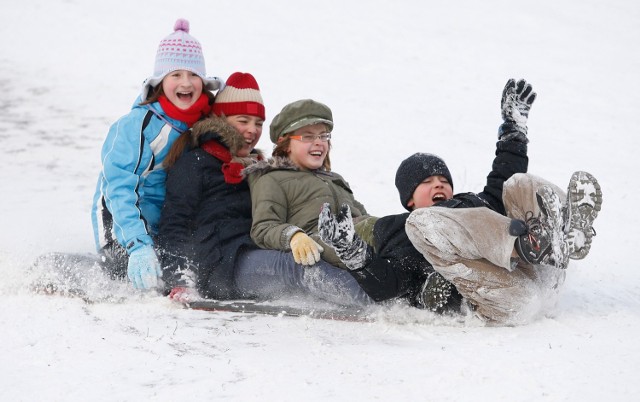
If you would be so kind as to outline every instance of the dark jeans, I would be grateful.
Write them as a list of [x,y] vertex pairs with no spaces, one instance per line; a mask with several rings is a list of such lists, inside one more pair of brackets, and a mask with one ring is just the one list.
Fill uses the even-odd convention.
[[350,273],[322,261],[311,267],[306,267],[295,263],[291,253],[274,250],[248,250],[239,255],[236,265],[235,278],[237,288],[245,298],[274,299],[286,296],[306,295],[341,305],[351,305],[362,306],[374,303],[372,299],[365,293]]

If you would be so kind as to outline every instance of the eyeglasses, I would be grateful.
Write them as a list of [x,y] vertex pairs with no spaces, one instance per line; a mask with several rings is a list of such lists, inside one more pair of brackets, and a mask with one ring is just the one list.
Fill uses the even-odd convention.
[[322,133],[320,134],[311,134],[297,135],[293,135],[289,136],[289,138],[301,141],[307,143],[311,143],[318,139],[322,142],[326,142],[330,140],[331,138],[331,133]]

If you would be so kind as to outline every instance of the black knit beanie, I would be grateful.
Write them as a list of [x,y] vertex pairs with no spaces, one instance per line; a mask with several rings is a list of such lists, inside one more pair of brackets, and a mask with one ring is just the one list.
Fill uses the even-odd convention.
[[446,163],[439,157],[435,155],[426,153],[416,153],[403,161],[400,165],[396,173],[395,184],[399,192],[401,202],[404,208],[410,211],[411,210],[407,205],[418,185],[430,176],[441,175],[447,179],[453,188],[452,178]]

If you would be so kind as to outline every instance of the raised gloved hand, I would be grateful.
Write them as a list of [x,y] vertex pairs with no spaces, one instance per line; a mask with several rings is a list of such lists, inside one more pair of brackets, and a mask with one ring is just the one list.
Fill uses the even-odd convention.
[[160,264],[152,245],[146,245],[134,250],[129,256],[127,274],[135,289],[147,289],[156,288],[158,285],[158,279],[162,274],[162,273]]
[[368,246],[355,232],[353,221],[349,205],[343,203],[338,214],[334,216],[331,211],[329,203],[324,203],[319,217],[318,224],[319,236],[322,241],[332,246],[343,263],[351,270],[356,270],[365,266],[371,258],[371,253]]
[[310,237],[303,232],[297,232],[291,237],[290,245],[295,262],[302,265],[311,266],[320,261],[320,255],[324,250],[321,246]]
[[530,109],[537,96],[532,87],[526,80],[522,79],[516,83],[515,79],[509,79],[503,90],[501,102],[501,112],[504,123],[499,128],[498,136],[501,141],[513,140],[528,143],[527,132],[527,120]]

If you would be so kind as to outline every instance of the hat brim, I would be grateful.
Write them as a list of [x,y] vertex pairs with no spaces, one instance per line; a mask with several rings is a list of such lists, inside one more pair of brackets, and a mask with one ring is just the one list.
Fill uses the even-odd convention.
[[303,127],[304,127],[321,123],[328,125],[333,130],[333,122],[327,119],[311,116],[313,117],[306,117],[295,122],[290,125],[283,131],[282,135],[284,135],[295,131]]
[[[160,76],[153,76],[146,79],[143,83],[141,93],[141,98],[143,101],[146,100],[152,88],[156,86],[161,83],[165,76],[176,70],[171,71],[167,71],[164,75]],[[219,90],[223,89],[225,85],[224,80],[218,77],[204,77],[198,74],[198,76],[202,79],[204,84],[204,88],[211,91]],[[187,71],[191,71],[197,74],[197,72],[187,69]]]

